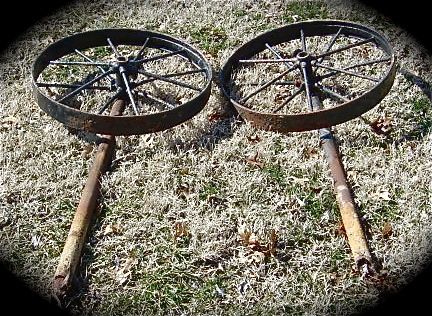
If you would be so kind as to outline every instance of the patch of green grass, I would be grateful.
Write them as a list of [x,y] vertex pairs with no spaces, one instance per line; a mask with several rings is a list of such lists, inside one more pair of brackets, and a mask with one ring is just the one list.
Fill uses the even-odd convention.
[[285,175],[283,169],[280,165],[270,164],[268,165],[266,165],[262,170],[263,172],[267,174],[269,178],[275,182],[280,185],[284,185],[286,183],[285,180]]
[[420,97],[418,98],[413,100],[412,103],[412,108],[414,111],[416,113],[424,115],[428,113],[432,108],[432,106],[431,102],[428,98],[424,97]]
[[[292,23],[299,20],[320,19],[328,19],[329,15],[328,9],[325,3],[321,1],[293,1],[286,5],[283,16],[284,22]],[[292,16],[297,16],[300,17],[296,19]]]
[[200,190],[199,195],[199,199],[202,200],[206,200],[211,196],[212,196],[216,195],[220,193],[220,190],[218,184],[215,182],[210,182],[207,184]]
[[222,296],[225,292],[225,286],[222,278],[218,276],[213,276],[206,280],[202,285],[197,292],[195,296],[195,298],[202,302],[209,301],[211,301],[216,298]]
[[375,212],[372,213],[374,214],[373,219],[381,224],[387,221],[391,221],[397,219],[397,216],[398,218],[400,212],[399,205],[396,201],[392,200],[389,201],[382,201],[378,209],[377,208]]
[[332,208],[334,203],[333,202],[334,197],[330,194],[323,194],[320,196],[313,192],[309,191],[303,200],[304,204],[305,202],[304,208],[306,211],[312,218],[317,219],[321,217],[327,209]]
[[219,27],[209,26],[205,26],[200,28],[191,30],[190,34],[194,40],[198,41],[200,46],[207,52],[213,56],[217,56],[219,52],[227,48],[229,44],[228,36],[225,31]]
[[163,310],[167,311],[169,310],[179,312],[183,307],[189,303],[193,296],[197,286],[201,281],[196,277],[185,271],[168,268],[162,268],[153,272],[144,274],[137,282],[143,286],[141,293],[136,293],[126,296],[122,295],[115,298],[116,312],[126,314],[132,308],[141,308],[143,312],[155,314]]
[[416,136],[421,136],[431,131],[432,125],[432,118],[431,114],[432,110],[432,103],[428,98],[424,97],[416,98],[412,103],[412,109],[416,115],[417,125],[416,132]]
[[55,207],[56,211],[64,213],[73,213],[75,210],[77,206],[76,203],[68,199],[61,199]]
[[274,154],[279,154],[283,152],[285,148],[282,143],[282,140],[279,138],[275,138],[275,139],[272,144],[272,146]]
[[423,96],[419,96],[408,100],[408,108],[402,113],[401,117],[404,123],[401,126],[400,131],[405,139],[417,140],[422,138],[432,130],[432,103],[427,97]]
[[341,247],[335,247],[332,251],[330,255],[330,271],[332,272],[336,272],[340,271],[341,267],[346,266],[348,261],[346,260],[349,256],[349,252],[346,251],[348,250]]
[[238,8],[233,10],[233,15],[236,17],[242,17],[247,15],[248,13],[247,11],[241,8]]

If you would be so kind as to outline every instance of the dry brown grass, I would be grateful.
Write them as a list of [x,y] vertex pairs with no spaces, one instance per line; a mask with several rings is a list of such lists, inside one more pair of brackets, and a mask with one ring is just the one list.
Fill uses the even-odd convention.
[[[335,128],[350,181],[363,217],[368,224],[372,249],[388,274],[381,283],[373,284],[364,281],[353,269],[349,248],[343,234],[338,233],[339,217],[326,164],[317,143],[315,132],[294,133],[287,136],[256,130],[232,117],[213,115],[224,112],[225,103],[216,85],[204,110],[190,121],[170,130],[154,134],[118,138],[117,158],[113,168],[104,178],[102,207],[86,244],[80,272],[83,288],[68,301],[68,310],[76,314],[113,315],[162,314],[348,314],[374,304],[386,290],[399,288],[424,266],[430,256],[431,188],[431,103],[413,80],[412,74],[427,82],[432,82],[430,56],[402,29],[354,2],[334,1],[308,3],[308,11],[301,10],[290,1],[131,1],[116,2],[96,0],[74,3],[38,23],[2,53],[0,69],[1,138],[0,256],[21,279],[44,296],[49,296],[51,279],[91,162],[94,146],[68,133],[63,126],[40,111],[31,93],[30,67],[35,57],[50,43],[73,33],[105,27],[124,27],[157,30],[183,39],[206,53],[216,72],[235,48],[263,31],[292,21],[318,17],[346,19],[372,26],[385,34],[395,49],[401,67],[411,75],[399,71],[392,90],[380,104],[365,115],[370,121],[381,117],[391,119],[392,131],[387,137],[377,135],[358,118]],[[271,245],[271,231],[277,232],[278,241],[274,256],[265,256],[245,242],[246,231],[263,245]]]

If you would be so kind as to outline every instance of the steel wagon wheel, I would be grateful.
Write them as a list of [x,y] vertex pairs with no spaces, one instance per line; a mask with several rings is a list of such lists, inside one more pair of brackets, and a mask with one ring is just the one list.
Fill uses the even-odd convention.
[[[240,47],[229,57],[221,72],[222,90],[240,114],[259,128],[282,132],[304,131],[328,127],[342,123],[359,116],[377,105],[389,91],[394,80],[396,69],[395,57],[392,48],[382,35],[369,27],[345,21],[316,20],[292,24],[263,33]],[[311,111],[311,94],[318,95],[323,105],[322,109]]]
[[[191,118],[203,108],[210,95],[212,73],[209,64],[201,54],[189,45],[167,35],[154,32],[129,29],[103,29],[76,34],[62,39],[48,46],[35,60],[32,71],[33,85],[38,104],[44,111],[59,121],[70,127],[96,133],[115,135],[128,135],[155,132],[170,128]],[[109,116],[110,110],[116,99],[124,99],[127,104],[122,116]]]

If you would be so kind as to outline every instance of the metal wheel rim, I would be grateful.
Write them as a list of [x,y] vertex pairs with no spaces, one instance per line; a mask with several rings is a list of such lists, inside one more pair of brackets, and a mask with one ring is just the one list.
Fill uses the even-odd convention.
[[[228,59],[224,65],[220,75],[223,92],[243,118],[251,122],[255,126],[262,129],[283,132],[294,132],[312,130],[336,125],[348,121],[361,115],[376,106],[387,94],[390,90],[396,74],[396,60],[392,48],[382,34],[368,27],[350,22],[330,20],[313,20],[288,25],[266,32],[239,47]],[[256,111],[233,99],[230,84],[231,77],[240,60],[247,59],[266,48],[266,43],[272,46],[282,43],[290,39],[296,39],[302,29],[305,35],[334,35],[340,29],[349,34],[363,38],[371,35],[374,42],[382,48],[389,56],[390,64],[385,74],[373,88],[356,98],[331,108],[305,113],[285,115]]]
[[[114,135],[131,135],[155,132],[171,128],[189,119],[199,113],[209,99],[211,88],[212,69],[202,54],[189,45],[175,38],[157,32],[128,29],[100,29],[76,34],[62,39],[50,45],[38,56],[33,65],[32,76],[33,90],[40,108],[53,117],[67,126],[89,132]],[[119,45],[132,45],[141,46],[149,38],[147,46],[165,50],[169,52],[178,49],[185,50],[179,54],[201,69],[205,77],[205,84],[194,98],[171,109],[144,115],[131,115],[117,116],[101,115],[94,113],[84,112],[59,102],[48,96],[43,92],[37,81],[40,74],[52,61],[68,54],[73,53],[75,49],[82,50],[95,47],[99,45],[106,45],[107,38]]]

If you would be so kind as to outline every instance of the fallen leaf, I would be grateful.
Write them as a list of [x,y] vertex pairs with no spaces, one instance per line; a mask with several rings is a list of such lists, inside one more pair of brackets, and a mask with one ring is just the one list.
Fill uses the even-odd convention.
[[116,273],[116,280],[120,283],[118,284],[122,285],[127,282],[127,281],[130,277],[132,273],[132,268],[137,264],[137,260],[138,259],[129,257],[125,261],[121,267]]
[[191,192],[190,189],[189,184],[185,183],[181,183],[175,190],[176,194],[183,198],[184,198]]
[[270,230],[269,239],[268,243],[264,244],[261,243],[255,233],[248,230],[243,227],[239,228],[239,241],[252,252],[249,254],[248,258],[256,262],[260,262],[263,258],[271,256],[275,256],[277,248],[278,236],[275,230],[273,229]]
[[382,234],[384,239],[388,239],[393,233],[393,229],[391,223],[387,222],[383,225],[382,232]]
[[307,147],[303,149],[303,155],[305,158],[309,158],[318,154],[318,149],[315,147]]
[[110,224],[106,226],[104,231],[104,235],[119,234],[121,232],[120,225],[118,224]]
[[374,132],[379,135],[387,135],[391,132],[392,128],[392,124],[391,119],[385,116],[383,116],[379,118],[370,123],[369,125],[373,131]]
[[259,153],[258,155],[258,153],[254,154],[256,155],[250,156],[245,159],[247,163],[258,167],[261,169],[264,167],[264,163],[258,160]]
[[183,237],[187,237],[190,236],[190,233],[188,229],[186,224],[183,222],[176,222],[175,224],[175,228],[174,237],[175,239]]
[[334,231],[335,233],[335,235],[340,236],[346,236],[346,232],[342,220],[339,220],[337,226]]
[[217,121],[224,119],[228,117],[228,114],[223,112],[213,112],[215,113],[211,113],[208,117],[208,119],[210,122]]
[[81,153],[81,156],[84,158],[88,157],[91,153],[93,150],[93,146],[90,144],[86,144],[88,145],[85,145]]

